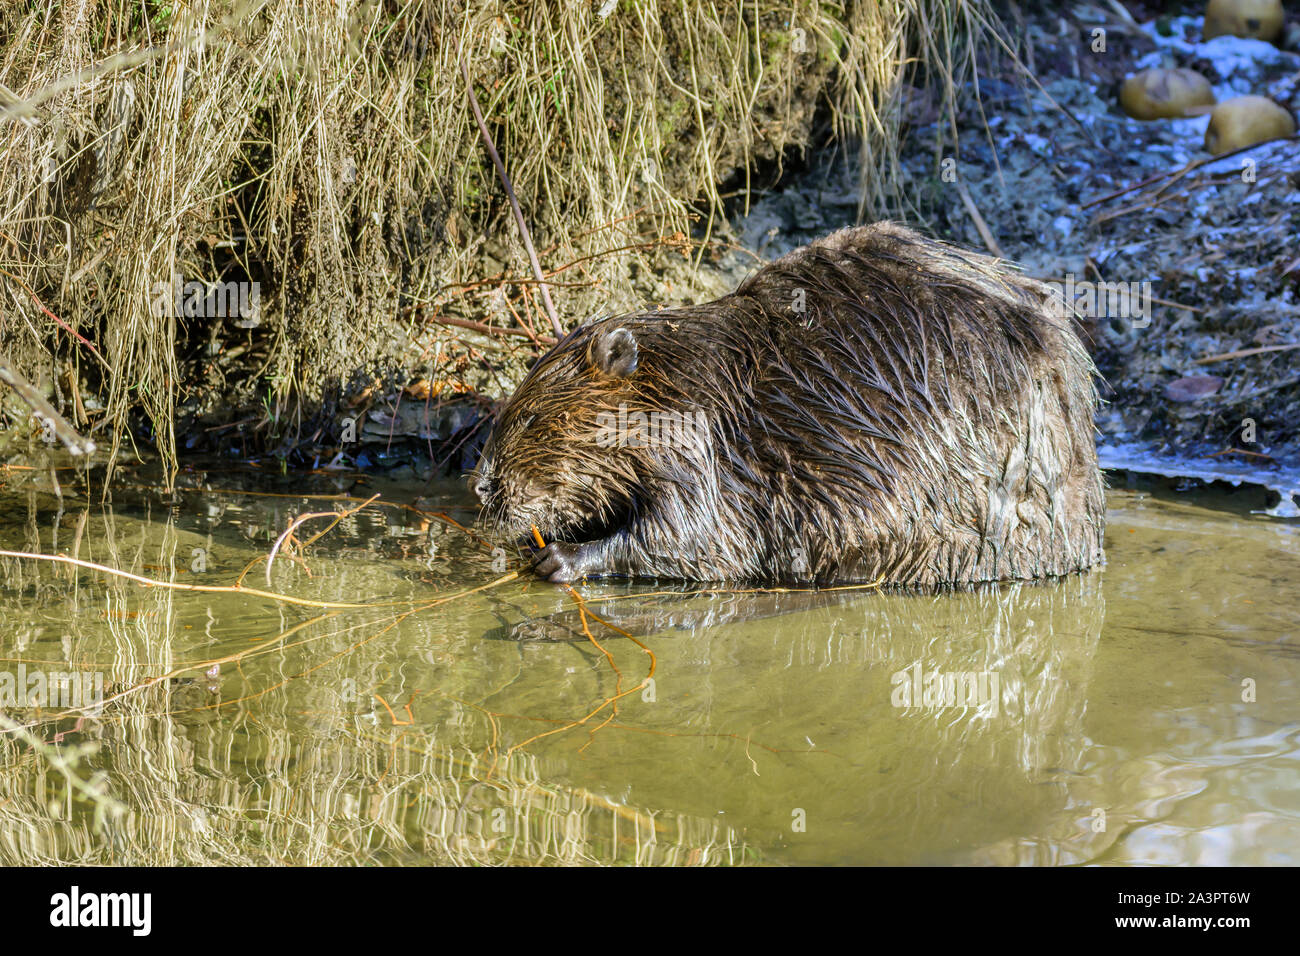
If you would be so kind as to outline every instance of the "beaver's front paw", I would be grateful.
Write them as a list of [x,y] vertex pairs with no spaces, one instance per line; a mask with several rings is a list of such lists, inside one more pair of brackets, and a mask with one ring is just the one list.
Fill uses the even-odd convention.
[[580,580],[587,573],[583,545],[563,542],[552,542],[543,548],[537,551],[533,559],[533,570],[541,577],[554,583],[562,583]]

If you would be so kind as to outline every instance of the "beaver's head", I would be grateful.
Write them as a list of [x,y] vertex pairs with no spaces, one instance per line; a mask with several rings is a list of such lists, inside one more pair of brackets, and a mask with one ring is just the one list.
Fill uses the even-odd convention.
[[647,369],[639,342],[646,325],[624,317],[602,319],[572,332],[535,364],[501,412],[472,481],[484,507],[484,520],[501,533],[519,537],[536,525],[546,540],[584,541],[600,537],[627,521],[647,466],[646,448],[624,441],[619,433],[620,413],[644,404],[645,386],[654,373]]

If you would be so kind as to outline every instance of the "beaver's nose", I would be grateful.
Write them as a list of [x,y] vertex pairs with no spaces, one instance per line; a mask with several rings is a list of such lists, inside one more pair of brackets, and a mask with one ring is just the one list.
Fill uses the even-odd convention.
[[491,496],[494,489],[493,483],[489,476],[481,475],[476,478],[474,485],[474,489],[481,502],[486,504]]

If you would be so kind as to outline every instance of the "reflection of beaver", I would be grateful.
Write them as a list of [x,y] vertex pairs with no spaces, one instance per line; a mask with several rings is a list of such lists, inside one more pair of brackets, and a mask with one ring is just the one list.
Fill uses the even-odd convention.
[[487,519],[502,531],[523,536],[535,524],[549,544],[537,554],[536,571],[556,582],[605,575],[776,583],[873,581],[922,587],[1060,575],[1087,568],[1102,559],[1103,489],[1093,441],[1094,368],[1046,286],[999,268],[993,260],[923,238],[897,225],[879,224],[836,233],[765,266],[729,295],[706,305],[601,319],[576,330],[536,364],[504,409],[479,467],[477,485]]

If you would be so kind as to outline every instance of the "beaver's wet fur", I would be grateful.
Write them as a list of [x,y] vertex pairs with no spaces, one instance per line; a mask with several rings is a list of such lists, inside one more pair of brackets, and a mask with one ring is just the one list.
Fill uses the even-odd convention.
[[[535,365],[502,411],[476,475],[488,523],[519,540],[535,525],[548,544],[535,557],[536,572],[553,581],[609,576],[817,585],[858,582],[925,588],[1058,576],[1087,569],[1103,559],[1104,491],[1094,445],[1095,368],[1049,288],[1005,268],[990,258],[931,240],[893,223],[837,231],[764,267],[732,293],[708,304],[599,319],[573,331]],[[668,415],[702,428],[668,431],[668,441],[638,440],[638,413]],[[610,445],[611,423],[632,426]]]

